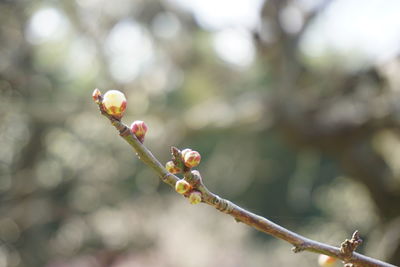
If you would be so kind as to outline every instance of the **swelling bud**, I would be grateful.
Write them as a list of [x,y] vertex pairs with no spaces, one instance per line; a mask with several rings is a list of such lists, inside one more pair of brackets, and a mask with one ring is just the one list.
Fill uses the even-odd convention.
[[199,152],[195,151],[189,151],[185,153],[184,154],[183,160],[185,165],[186,166],[189,168],[192,168],[198,166],[200,162],[201,158]]
[[173,161],[168,161],[165,166],[167,171],[173,174],[177,174],[181,172],[182,170],[182,169],[175,165]]
[[184,148],[181,152],[182,158],[183,161],[184,159],[184,158],[186,154],[187,153],[193,150],[190,150],[192,149],[187,148],[185,150]]
[[133,134],[137,137],[139,141],[143,143],[146,133],[148,128],[144,121],[137,120],[132,123],[130,128]]
[[105,111],[110,115],[115,117],[119,119],[122,118],[124,112],[126,108],[127,103],[125,95],[121,92],[117,90],[110,90],[105,93],[103,97],[103,106]]
[[188,192],[191,188],[190,184],[186,181],[182,179],[182,180],[177,181],[175,185],[175,189],[177,193],[182,194],[184,194]]
[[318,260],[318,262],[319,266],[324,267],[331,267],[335,265],[336,259],[336,258],[327,255],[321,254],[320,253]]
[[189,203],[192,204],[197,204],[201,203],[202,199],[202,197],[201,193],[197,191],[192,191],[194,192],[190,193],[189,198]]

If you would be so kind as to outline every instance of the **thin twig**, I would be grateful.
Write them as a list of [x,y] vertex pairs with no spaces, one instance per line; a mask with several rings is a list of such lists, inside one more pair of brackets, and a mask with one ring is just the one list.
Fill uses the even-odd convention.
[[[201,192],[203,202],[214,207],[222,212],[230,215],[238,222],[244,223],[260,231],[288,242],[294,246],[292,250],[295,252],[308,251],[316,253],[323,254],[337,258],[348,264],[353,264],[354,266],[377,267],[395,267],[397,266],[354,252],[361,239],[360,239],[357,231],[353,234],[353,238],[342,243],[342,249],[309,239],[287,229],[263,217],[244,209],[228,200],[222,198],[208,190],[201,179],[200,173],[195,171],[187,175],[198,175],[198,177],[188,177],[197,190]],[[180,178],[168,172],[164,167],[146,147],[139,141],[135,135],[131,133],[130,129],[118,119],[110,115],[105,112],[100,101],[98,104],[102,114],[109,119],[112,124],[119,132],[121,137],[135,149],[140,160],[141,160],[158,174],[161,180],[173,187]],[[350,250],[343,248],[343,243],[352,244]]]

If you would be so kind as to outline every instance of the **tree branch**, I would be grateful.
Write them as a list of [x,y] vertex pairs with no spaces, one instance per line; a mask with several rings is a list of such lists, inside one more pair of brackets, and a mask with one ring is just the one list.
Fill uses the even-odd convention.
[[[193,187],[193,188],[201,193],[203,202],[214,207],[218,210],[231,216],[238,222],[244,223],[260,231],[288,242],[294,246],[292,250],[296,253],[303,251],[309,251],[334,257],[341,260],[346,264],[352,264],[353,266],[374,267],[394,267],[396,266],[363,255],[355,252],[354,251],[360,242],[358,232],[355,232],[351,240],[346,240],[342,243],[341,248],[332,246],[306,238],[281,226],[276,224],[269,220],[244,209],[228,200],[222,198],[208,190],[203,182],[199,172],[189,170],[184,173],[185,178]],[[102,115],[108,118],[113,126],[118,130],[121,137],[134,148],[139,159],[156,172],[162,181],[175,188],[175,183],[181,179],[177,176],[168,172],[164,167],[146,147],[142,143],[120,119],[108,114],[103,108],[101,95],[97,102]]]

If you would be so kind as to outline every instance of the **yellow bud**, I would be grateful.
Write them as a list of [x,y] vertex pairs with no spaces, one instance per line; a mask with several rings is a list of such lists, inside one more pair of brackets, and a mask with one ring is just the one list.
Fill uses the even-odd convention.
[[181,172],[182,170],[182,169],[175,165],[173,161],[168,161],[165,166],[167,171],[173,174],[177,174]]
[[191,185],[186,181],[182,179],[182,180],[177,181],[175,185],[175,190],[180,194],[184,194],[188,192],[191,188]]
[[201,203],[202,199],[202,197],[201,193],[197,191],[192,191],[194,192],[190,193],[189,198],[189,203],[192,204],[197,204]]
[[185,153],[184,156],[183,160],[185,165],[189,168],[192,168],[198,166],[200,162],[201,158],[199,152],[195,151],[189,151]]
[[125,95],[121,92],[117,90],[110,90],[105,93],[103,99],[103,106],[105,110],[108,114],[113,116],[117,118],[121,118],[126,108],[127,103]]

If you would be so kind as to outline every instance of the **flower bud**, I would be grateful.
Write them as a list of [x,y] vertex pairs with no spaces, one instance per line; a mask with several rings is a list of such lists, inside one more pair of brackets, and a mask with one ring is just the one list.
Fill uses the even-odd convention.
[[183,160],[185,156],[185,154],[193,150],[190,150],[192,149],[187,148],[181,151],[182,159]]
[[146,133],[148,128],[144,121],[137,120],[132,123],[130,128],[133,134],[143,143],[145,136]]
[[100,90],[98,88],[94,89],[94,90],[92,94],[93,100],[96,101],[94,102],[98,104],[100,102],[101,94]]
[[177,181],[175,185],[175,190],[180,194],[184,194],[188,192],[191,188],[190,184],[186,181],[182,179],[178,181]]
[[103,106],[105,110],[108,114],[120,119],[122,116],[126,108],[127,103],[125,95],[121,92],[117,90],[110,90],[105,93],[103,99]]
[[322,254],[320,254],[318,260],[318,262],[319,266],[324,267],[331,267],[335,265],[336,259],[334,257]]
[[200,152],[194,151],[189,151],[184,154],[184,156],[183,160],[185,165],[189,168],[195,167],[200,164],[201,157],[199,153]]
[[189,183],[193,185],[196,184],[201,184],[202,182],[202,178],[199,171],[195,170],[192,170],[191,173],[190,177],[190,181],[187,179],[186,179]]
[[177,174],[181,172],[182,170],[182,169],[175,165],[173,161],[168,161],[165,166],[167,171],[173,174]]
[[190,193],[189,198],[189,203],[192,204],[197,204],[201,203],[202,199],[202,197],[201,193],[197,191],[194,191]]

